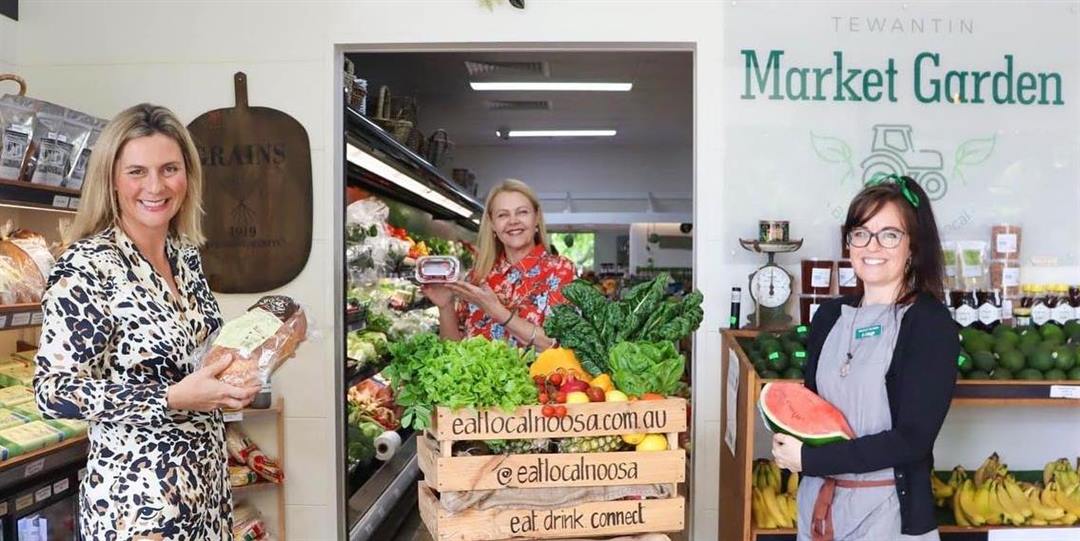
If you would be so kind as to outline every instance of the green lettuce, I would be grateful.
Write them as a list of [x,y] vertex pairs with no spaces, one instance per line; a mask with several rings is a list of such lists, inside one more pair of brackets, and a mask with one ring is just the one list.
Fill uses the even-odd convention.
[[391,362],[385,373],[390,380],[394,391],[396,404],[404,408],[401,425],[419,430],[429,427],[435,407],[444,406],[452,409],[496,407],[509,411],[521,405],[535,404],[537,400],[536,387],[527,373],[532,354],[525,355],[505,341],[490,341],[480,336],[459,341],[443,341],[433,334],[421,333],[403,342],[390,344]]

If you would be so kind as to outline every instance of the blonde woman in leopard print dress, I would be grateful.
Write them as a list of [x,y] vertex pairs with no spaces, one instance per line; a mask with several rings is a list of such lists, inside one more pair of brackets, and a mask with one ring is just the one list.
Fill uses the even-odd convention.
[[175,115],[165,108],[144,104],[123,111],[106,126],[92,154],[78,214],[68,233],[70,244],[51,273],[43,302],[44,320],[34,384],[38,406],[47,417],[87,420],[90,444],[87,471],[80,490],[80,531],[85,539],[112,541],[153,539],[182,540],[231,540],[231,500],[221,408],[239,408],[248,404],[258,388],[238,388],[219,382],[214,376],[226,366],[198,367],[192,351],[222,324],[219,308],[206,283],[197,247],[205,240],[200,229],[202,180],[199,158],[191,137]]

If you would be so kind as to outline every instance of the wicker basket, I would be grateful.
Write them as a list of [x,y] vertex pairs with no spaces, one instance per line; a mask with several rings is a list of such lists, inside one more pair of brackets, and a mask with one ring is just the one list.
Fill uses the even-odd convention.
[[437,168],[449,161],[452,155],[454,144],[449,138],[447,132],[443,129],[437,129],[427,141],[427,147],[425,155],[427,161]]
[[379,94],[379,98],[373,121],[387,132],[398,142],[407,146],[411,137],[415,137],[413,133],[415,129],[416,105],[415,100],[409,99],[402,99],[402,105],[396,108],[388,86],[381,86]]

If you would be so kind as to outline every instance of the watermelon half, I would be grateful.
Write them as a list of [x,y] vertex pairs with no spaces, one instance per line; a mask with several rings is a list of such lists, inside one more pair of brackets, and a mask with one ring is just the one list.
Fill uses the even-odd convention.
[[855,435],[842,412],[833,405],[799,383],[789,382],[774,382],[765,385],[761,392],[758,404],[759,410],[766,425],[772,432],[788,434],[800,440],[807,445],[817,447],[836,442],[854,439]]

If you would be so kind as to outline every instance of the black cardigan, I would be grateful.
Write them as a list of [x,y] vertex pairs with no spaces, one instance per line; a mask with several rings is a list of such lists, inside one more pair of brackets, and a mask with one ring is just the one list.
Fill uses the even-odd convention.
[[[933,446],[950,406],[957,377],[956,361],[961,349],[957,329],[945,306],[931,295],[920,295],[908,310],[901,323],[891,365],[886,374],[886,384],[893,429],[817,448],[806,446],[802,448],[803,474],[821,477],[843,474],[871,472],[893,467],[901,515],[901,532],[906,535],[919,535],[937,528],[930,477],[933,461]],[[840,316],[842,304],[857,305],[857,298],[846,297],[827,302],[820,307],[812,321],[808,343],[808,360],[805,370],[805,385],[816,392],[816,372],[821,351],[828,335]]]

